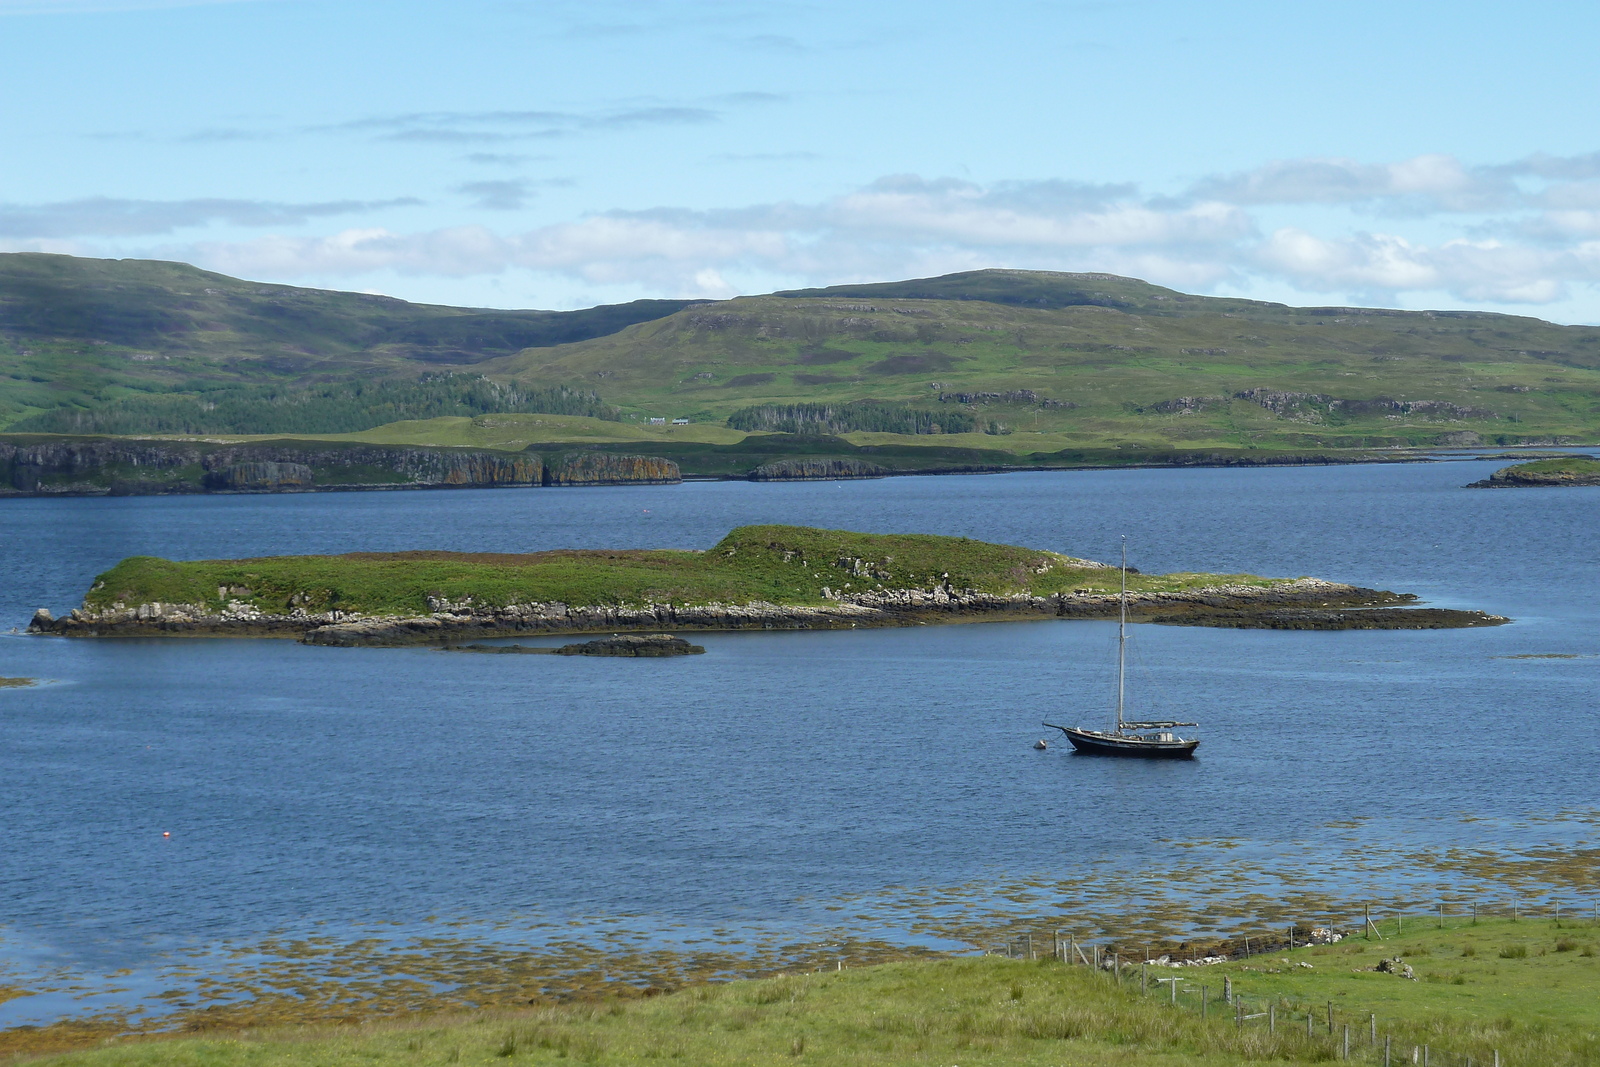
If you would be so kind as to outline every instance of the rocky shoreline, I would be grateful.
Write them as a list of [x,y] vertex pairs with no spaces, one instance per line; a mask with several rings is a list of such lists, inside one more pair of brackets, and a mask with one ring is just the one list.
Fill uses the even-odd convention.
[[[346,612],[268,614],[240,603],[217,612],[198,605],[157,603],[94,611],[79,608],[58,619],[41,608],[28,626],[29,633],[79,637],[229,637],[294,638],[305,644],[350,647],[380,647],[453,644],[470,640],[531,634],[658,632],[664,630],[841,629],[1017,619],[1107,619],[1117,617],[1117,596],[1104,593],[1076,593],[1046,596],[1000,595],[943,588],[832,595],[824,605],[781,605],[762,602],[742,603],[610,605],[518,604],[497,608],[441,606],[440,610],[417,616],[366,616]],[[1234,628],[1341,630],[1458,628],[1503,624],[1509,619],[1483,612],[1409,607],[1415,596],[1306,578],[1270,587],[1218,586],[1178,592],[1129,594],[1132,621]]]
[[1488,478],[1467,484],[1466,488],[1530,488],[1568,486],[1600,486],[1600,472],[1546,472],[1519,470],[1514,467],[1497,471]]

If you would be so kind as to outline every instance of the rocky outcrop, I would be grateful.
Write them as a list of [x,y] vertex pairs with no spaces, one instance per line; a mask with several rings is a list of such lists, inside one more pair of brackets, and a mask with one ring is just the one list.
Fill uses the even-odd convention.
[[[935,588],[852,593],[823,588],[825,603],[819,605],[721,604],[571,605],[559,602],[516,604],[500,607],[440,603],[429,615],[369,617],[342,612],[266,614],[237,601],[221,612],[186,604],[119,605],[99,612],[78,609],[60,620],[37,614],[29,632],[71,636],[172,635],[296,636],[308,644],[339,646],[384,646],[457,643],[461,641],[524,634],[677,630],[828,629],[905,625],[982,618],[1114,619],[1119,608],[1116,594],[1084,592],[1044,597],[958,591],[947,582]],[[1266,586],[1218,586],[1180,592],[1130,594],[1130,617],[1137,621],[1244,628],[1344,629],[1356,628],[1417,629],[1495,625],[1510,620],[1480,612],[1405,608],[1415,597],[1311,579]]]
[[680,637],[667,634],[651,634],[647,635],[614,635],[608,638],[564,645],[554,650],[556,655],[569,655],[619,657],[663,657],[702,654],[706,651],[703,646],[695,645]]
[[253,461],[233,464],[214,470],[208,470],[201,481],[205,488],[213,490],[263,492],[305,490],[313,487],[313,471],[305,464],[274,461]]
[[658,457],[613,454],[608,452],[584,451],[567,453],[552,459],[544,468],[543,484],[553,486],[587,486],[629,484],[676,484],[683,480],[676,462]]
[[1586,469],[1586,466],[1568,470],[1531,470],[1524,467],[1513,466],[1494,472],[1489,478],[1468,484],[1468,488],[1550,487],[1555,486],[1600,486],[1600,469]]
[[840,458],[791,458],[760,465],[750,472],[749,477],[751,481],[828,480],[874,478],[888,476],[892,471],[879,465],[850,457]]

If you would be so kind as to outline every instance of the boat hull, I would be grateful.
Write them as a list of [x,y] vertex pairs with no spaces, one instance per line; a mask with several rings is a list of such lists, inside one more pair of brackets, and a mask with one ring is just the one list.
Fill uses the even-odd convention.
[[1095,732],[1060,727],[1076,750],[1083,754],[1153,759],[1191,759],[1200,741],[1179,739],[1168,741],[1157,741],[1131,737],[1123,737]]

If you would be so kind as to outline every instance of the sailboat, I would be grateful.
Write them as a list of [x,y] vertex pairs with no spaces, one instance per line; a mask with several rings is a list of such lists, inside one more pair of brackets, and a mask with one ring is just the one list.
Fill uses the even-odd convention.
[[1125,536],[1122,542],[1121,585],[1119,603],[1117,690],[1115,726],[1108,731],[1062,726],[1045,722],[1045,726],[1061,730],[1079,753],[1142,758],[1191,758],[1199,743],[1198,737],[1184,738],[1173,732],[1186,727],[1199,727],[1197,722],[1161,721],[1132,721],[1124,718],[1127,632],[1127,549]]

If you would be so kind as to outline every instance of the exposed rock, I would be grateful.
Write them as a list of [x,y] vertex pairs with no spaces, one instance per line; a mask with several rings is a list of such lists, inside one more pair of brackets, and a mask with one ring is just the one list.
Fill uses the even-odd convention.
[[28,626],[28,633],[43,633],[52,632],[56,620],[51,612],[44,608],[38,608],[35,612]]
[[1411,980],[1417,980],[1414,970],[1409,964],[1405,964],[1401,957],[1381,960],[1373,969],[1375,972],[1393,974]]
[[1072,410],[1078,406],[1073,402],[1045,397],[1030,389],[1019,389],[1002,392],[956,392],[950,393],[940,392],[937,398],[939,402],[975,405],[995,403],[1002,404],[1030,404],[1049,409]]
[[[1117,617],[1117,594],[1085,591],[1047,596],[993,594],[957,588],[946,577],[930,588],[854,592],[824,587],[821,605],[780,605],[766,602],[685,604],[670,603],[574,605],[559,602],[494,605],[433,599],[430,615],[370,616],[340,611],[312,612],[302,605],[271,614],[234,598],[221,611],[196,604],[155,603],[75,611],[59,620],[35,616],[31,630],[74,636],[144,635],[295,636],[307,643],[337,646],[439,644],[534,633],[555,634],[667,630],[824,629],[911,625],[976,618],[1027,618],[1100,619]],[[1131,592],[1130,617],[1136,621],[1243,628],[1342,629],[1423,629],[1493,625],[1509,620],[1480,612],[1395,608],[1416,598],[1313,579],[1301,579],[1269,587],[1219,586],[1176,592]],[[840,558],[835,565],[855,576],[887,572],[893,563]]]
[[553,486],[607,485],[619,484],[674,484],[682,481],[678,465],[673,461],[658,457],[613,454],[608,452],[586,451],[565,454],[552,460],[545,466],[543,484]]
[[313,471],[305,464],[273,461],[251,461],[231,465],[206,472],[202,482],[207,489],[226,491],[281,491],[310,489],[313,485]]
[[873,478],[885,476],[893,472],[882,466],[851,457],[839,458],[791,458],[760,465],[750,472],[749,477],[751,481],[797,480],[831,480]]
[[692,644],[680,637],[666,634],[645,635],[614,635],[608,638],[564,645],[554,651],[558,655],[608,656],[627,657],[659,657],[704,654],[704,647]]

